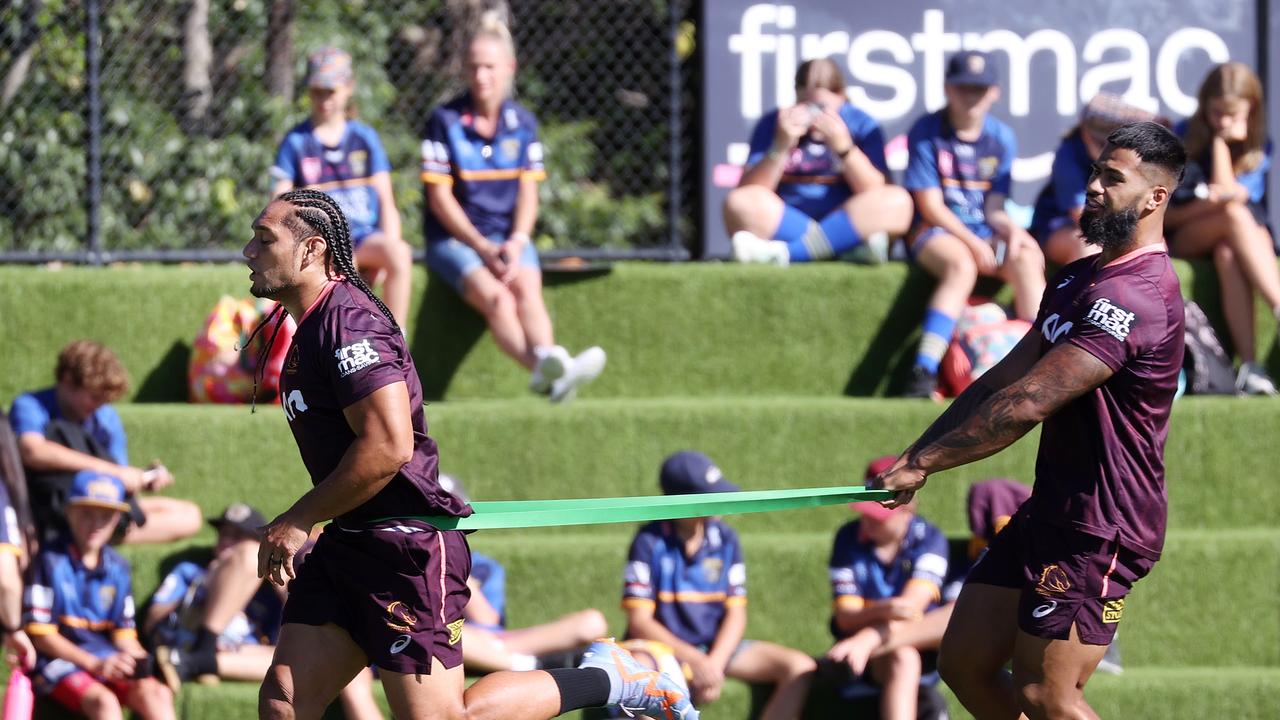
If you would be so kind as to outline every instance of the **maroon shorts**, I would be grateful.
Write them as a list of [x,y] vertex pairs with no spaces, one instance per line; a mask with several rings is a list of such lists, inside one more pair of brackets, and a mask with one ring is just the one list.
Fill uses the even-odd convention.
[[84,670],[77,670],[61,678],[49,694],[49,697],[61,705],[80,714],[82,710],[82,703],[89,690],[99,684],[104,686],[116,696],[122,707],[129,707],[128,701],[129,696],[137,681],[133,680],[110,680],[95,676]]
[[1104,539],[1076,530],[1034,521],[1020,511],[995,538],[986,553],[966,578],[966,583],[979,583],[1021,590],[1018,609],[1018,626],[1026,633],[1045,639],[1067,639],[1074,623],[1081,642],[1093,645],[1111,644],[1124,610],[1125,598],[1134,583],[1149,572],[1155,562],[1123,547],[1114,539]]
[[334,624],[346,630],[375,666],[397,673],[429,674],[433,657],[450,669],[462,663],[461,630],[464,610],[470,595],[466,582],[471,569],[470,549],[462,531],[439,531],[432,527],[407,521],[399,526],[351,531],[329,524],[290,584],[283,622],[313,625]]

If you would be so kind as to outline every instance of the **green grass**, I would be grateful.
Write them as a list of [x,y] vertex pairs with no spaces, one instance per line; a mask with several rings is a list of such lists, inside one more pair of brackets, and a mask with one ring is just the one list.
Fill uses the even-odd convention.
[[[876,395],[899,389],[909,369],[931,280],[900,263],[870,268],[838,263],[782,268],[712,264],[659,265],[622,262],[606,273],[548,276],[546,296],[560,341],[574,350],[598,343],[611,353],[608,371],[585,394],[599,398],[767,395],[811,396]],[[247,297],[247,273],[241,265],[180,267],[136,266],[109,269],[0,267],[0,347],[23,349],[20,355],[9,355],[0,379],[0,402],[7,403],[15,394],[50,384],[55,352],[72,339],[90,337],[107,343],[119,353],[134,379],[133,401],[178,403],[186,399],[185,376],[192,340],[220,294]],[[496,350],[481,321],[442,281],[431,282],[418,270],[410,326],[407,330],[428,397],[458,399],[524,397],[527,377]],[[1186,292],[1202,303],[1221,328],[1215,276],[1210,265],[1177,263]],[[1259,309],[1260,346],[1273,371],[1280,370],[1280,356],[1272,346],[1275,323],[1264,307]]]

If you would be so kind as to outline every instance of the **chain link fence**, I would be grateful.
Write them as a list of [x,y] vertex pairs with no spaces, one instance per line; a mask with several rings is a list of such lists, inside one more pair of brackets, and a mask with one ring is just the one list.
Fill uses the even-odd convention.
[[422,191],[418,178],[420,133],[431,108],[464,89],[459,77],[463,40],[484,9],[496,9],[508,16],[519,54],[515,96],[540,118],[549,176],[543,185],[537,240],[543,250],[678,258],[693,226],[694,124],[691,0],[452,0],[413,3],[367,0],[0,0],[0,259],[214,259],[237,253],[270,189],[269,172],[280,138],[308,113],[304,83],[305,56],[316,48],[334,44],[352,53],[357,77],[353,105],[359,118],[378,130],[388,153],[406,240],[421,247]]

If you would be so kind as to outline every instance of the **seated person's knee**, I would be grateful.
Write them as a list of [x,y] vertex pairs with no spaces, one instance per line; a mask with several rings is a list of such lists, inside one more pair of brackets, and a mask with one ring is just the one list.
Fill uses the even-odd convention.
[[606,635],[608,631],[607,619],[599,610],[592,608],[578,612],[579,639],[583,641],[591,641]]

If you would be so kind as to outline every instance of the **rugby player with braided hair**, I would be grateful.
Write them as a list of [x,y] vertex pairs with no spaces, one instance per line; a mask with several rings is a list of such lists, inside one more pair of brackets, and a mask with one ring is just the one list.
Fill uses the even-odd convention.
[[[471,554],[462,531],[443,531],[405,516],[467,516],[472,508],[438,483],[438,447],[426,433],[421,384],[405,340],[392,316],[354,271],[350,230],[338,204],[322,192],[304,189],[288,191],[269,203],[253,224],[253,237],[244,248],[254,295],[276,300],[298,324],[282,374],[281,395],[285,415],[314,486],[264,529],[258,560],[258,574],[290,589],[278,645],[258,699],[262,718],[318,718],[351,678],[369,664],[377,665],[395,717],[539,720],[584,707],[611,706],[657,718],[693,720],[698,716],[672,679],[639,666],[626,652],[606,640],[592,644],[581,668],[493,673],[464,690],[461,638]],[[316,525],[332,519],[297,572],[292,561]]]

